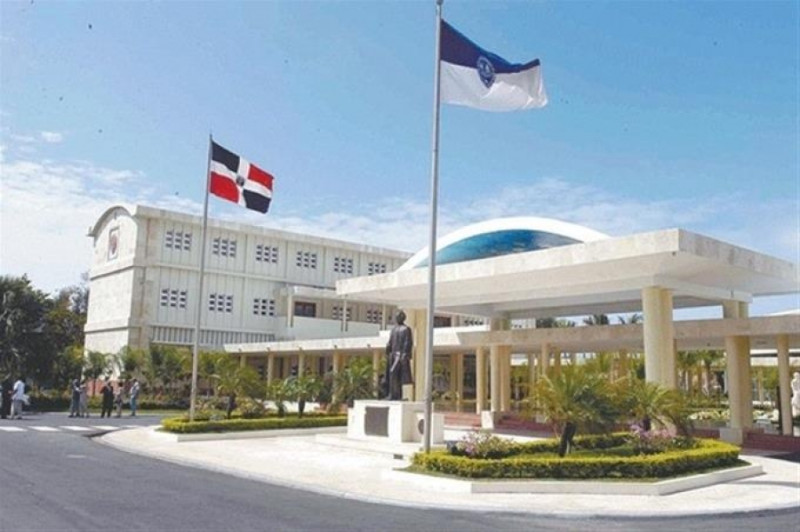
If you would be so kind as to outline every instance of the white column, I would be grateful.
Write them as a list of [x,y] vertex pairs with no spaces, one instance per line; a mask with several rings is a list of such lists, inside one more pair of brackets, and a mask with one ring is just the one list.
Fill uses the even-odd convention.
[[491,381],[490,392],[490,408],[491,412],[496,413],[501,411],[501,398],[502,394],[501,389],[500,346],[496,345],[492,345],[490,348],[490,377]]
[[674,340],[672,317],[672,296],[670,291],[655,286],[643,288],[642,292],[643,314],[643,328],[645,359],[645,381],[656,383],[669,389],[676,388],[675,367]]
[[460,413],[463,399],[464,371],[464,365],[465,353],[460,353],[456,355],[457,359],[456,368],[456,403],[457,411]]
[[528,398],[534,397],[533,395],[537,379],[536,376],[536,365],[535,367],[536,355],[532,352],[527,353],[528,375],[528,380],[529,384],[528,391]]
[[486,349],[482,346],[476,347],[476,362],[475,366],[476,376],[476,413],[479,414],[486,409],[486,390],[487,386],[486,371]]
[[376,391],[379,391],[380,375],[380,365],[381,357],[384,352],[379,349],[374,349],[372,353],[373,384]]
[[540,374],[541,378],[547,376],[549,367],[549,356],[550,348],[547,343],[542,343],[539,358]]
[[274,373],[275,359],[275,355],[271,353],[267,353],[267,383],[271,382],[275,377]]
[[778,368],[780,392],[781,430],[782,435],[792,435],[792,417],[791,400],[789,360],[789,339],[787,335],[779,335],[777,338],[777,350]]
[[244,354],[240,354],[239,361],[239,366],[243,368],[247,366],[247,355]]

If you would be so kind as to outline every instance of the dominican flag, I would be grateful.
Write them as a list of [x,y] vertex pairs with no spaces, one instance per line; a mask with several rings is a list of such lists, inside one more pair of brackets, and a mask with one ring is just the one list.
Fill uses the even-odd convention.
[[509,111],[541,108],[547,104],[547,98],[541,75],[540,61],[536,59],[524,64],[513,64],[495,54],[482,49],[448,24],[442,19],[440,38],[440,59],[441,63],[440,84],[440,102],[466,106],[489,111]]
[[236,203],[249,209],[264,213],[268,211],[272,197],[273,181],[273,176],[219,145],[211,140],[210,183],[209,192],[219,197]]

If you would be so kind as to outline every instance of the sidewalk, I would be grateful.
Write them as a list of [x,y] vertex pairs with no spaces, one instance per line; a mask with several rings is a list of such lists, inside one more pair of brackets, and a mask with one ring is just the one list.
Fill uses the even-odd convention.
[[760,456],[744,455],[743,460],[763,466],[765,475],[663,496],[627,495],[519,494],[473,494],[444,489],[435,482],[428,482],[425,476],[393,474],[393,469],[404,467],[408,462],[386,454],[331,445],[331,435],[278,436],[269,438],[178,443],[174,435],[157,432],[154,427],[118,431],[101,436],[98,441],[121,450],[192,467],[197,467],[259,481],[336,496],[383,504],[469,511],[513,512],[546,515],[639,517],[718,514],[782,509],[800,507],[800,464]]

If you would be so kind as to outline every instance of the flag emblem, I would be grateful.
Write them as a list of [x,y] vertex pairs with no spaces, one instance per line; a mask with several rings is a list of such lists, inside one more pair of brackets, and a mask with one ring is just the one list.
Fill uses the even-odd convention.
[[494,82],[495,78],[495,70],[490,60],[483,56],[479,56],[477,63],[477,72],[481,80],[486,88],[490,88]]
[[540,61],[536,59],[524,64],[510,63],[498,55],[481,48],[442,20],[440,30],[440,102],[466,106],[483,110],[496,111],[514,111],[544,107],[547,103],[547,97],[542,80]]
[[256,211],[263,213],[267,212],[271,203],[274,177],[251,163],[216,143],[211,141],[210,181],[209,192],[219,197]]

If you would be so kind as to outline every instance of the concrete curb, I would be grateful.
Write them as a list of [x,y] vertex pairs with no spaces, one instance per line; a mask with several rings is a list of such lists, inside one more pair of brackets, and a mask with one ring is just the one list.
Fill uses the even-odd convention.
[[[754,512],[790,510],[800,508],[800,482],[791,481],[794,498],[789,502],[784,500],[766,501],[738,495],[750,486],[737,485],[740,481],[705,488],[723,492],[714,496],[721,500],[736,501],[735,506],[717,507],[704,503],[702,498],[693,494],[688,503],[678,503],[681,493],[662,498],[645,495],[584,495],[577,498],[572,495],[537,494],[535,499],[528,499],[528,494],[474,494],[447,489],[443,486],[419,486],[412,482],[387,483],[382,480],[385,475],[392,475],[391,467],[382,468],[370,478],[350,489],[339,487],[334,483],[324,484],[331,476],[326,473],[317,479],[297,480],[285,471],[283,475],[243,468],[241,464],[212,463],[213,448],[202,451],[211,453],[208,460],[194,447],[194,456],[181,450],[187,448],[150,428],[111,433],[98,437],[96,441],[122,451],[149,457],[180,465],[226,474],[245,479],[325,495],[371,503],[413,508],[532,515],[575,518],[632,518],[748,514]],[[764,463],[767,477],[756,485],[779,485],[787,483],[780,478],[770,478],[770,473],[791,466],[790,471],[800,470],[800,466],[767,458]],[[255,440],[231,441],[238,446],[259,446]],[[354,475],[358,476],[359,453],[353,452]],[[198,442],[185,445],[213,446],[216,442]],[[279,444],[279,439],[269,438],[263,445]],[[314,437],[307,432],[308,438],[301,438],[298,442],[313,442]],[[743,457],[749,461],[764,461],[763,457]],[[406,478],[411,474],[396,472]]]

